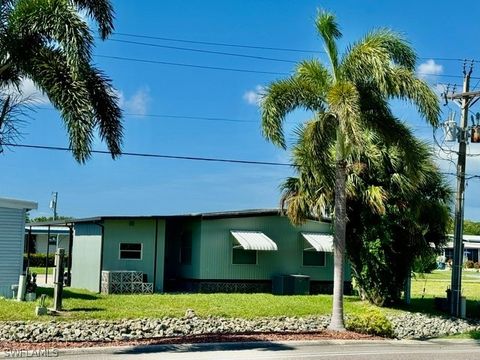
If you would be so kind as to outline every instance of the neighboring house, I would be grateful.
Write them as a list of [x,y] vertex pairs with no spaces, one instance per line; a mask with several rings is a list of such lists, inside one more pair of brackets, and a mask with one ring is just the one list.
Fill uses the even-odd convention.
[[69,250],[70,228],[63,226],[52,226],[48,227],[44,226],[27,226],[25,228],[25,253],[28,253],[28,240],[31,236],[31,253],[44,254],[54,254],[57,248],[61,248],[65,249],[65,253],[68,254]]
[[[102,287],[102,271],[135,271],[143,273],[143,282],[152,284],[155,292],[183,291],[206,292],[272,292],[272,279],[275,275],[290,274],[301,274],[311,276],[310,293],[331,292],[333,281],[333,267],[331,223],[310,220],[300,226],[293,226],[287,217],[281,216],[279,210],[248,210],[246,211],[209,213],[173,216],[109,216],[67,221],[74,229],[71,262],[71,287],[100,291]],[[349,265],[346,269],[346,290],[351,289]],[[103,287],[108,277],[120,275],[104,273]],[[117,288],[114,292],[123,292]]]
[[[480,237],[480,236],[476,235],[469,235],[463,234],[464,257],[464,261],[470,260],[475,262],[479,261]],[[453,235],[448,235],[452,241],[448,242],[444,248],[444,255],[447,261],[450,259],[453,259]]]
[[33,202],[4,198],[0,198],[0,296],[11,297],[12,292],[11,285],[18,284],[19,276],[23,270],[24,231],[26,214],[27,210],[37,209],[37,203]]

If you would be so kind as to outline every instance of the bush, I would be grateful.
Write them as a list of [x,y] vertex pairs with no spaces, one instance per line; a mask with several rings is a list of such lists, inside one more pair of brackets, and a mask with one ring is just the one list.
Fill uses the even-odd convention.
[[474,264],[474,268],[478,270],[479,268],[480,270],[480,262],[475,262]]
[[354,331],[360,333],[379,336],[384,337],[393,337],[393,327],[390,321],[386,317],[383,313],[375,309],[370,309],[364,313],[357,315],[350,316],[348,317],[346,326],[348,330]]
[[466,261],[464,265],[466,267],[464,268],[470,269],[474,268],[474,262],[471,260],[467,260],[469,261]]
[[436,258],[437,258],[436,254],[432,251],[419,256],[415,257],[412,270],[416,273],[430,273],[434,270],[436,270],[438,265],[437,264]]
[[[30,254],[30,267],[45,267],[46,263],[46,254]],[[48,266],[50,267],[54,267],[54,263],[55,255],[53,254],[49,254],[48,259]],[[27,254],[24,254],[24,267],[26,267],[27,261]],[[68,256],[65,256],[65,266],[68,262]]]

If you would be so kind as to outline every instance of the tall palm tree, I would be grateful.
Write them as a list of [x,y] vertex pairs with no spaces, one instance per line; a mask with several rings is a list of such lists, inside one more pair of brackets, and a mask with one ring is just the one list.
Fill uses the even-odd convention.
[[286,147],[282,124],[287,114],[297,108],[307,109],[315,113],[321,128],[333,123],[335,130],[335,155],[334,192],[335,196],[334,251],[334,283],[332,316],[329,328],[333,330],[344,330],[343,303],[345,245],[346,228],[346,195],[347,157],[355,147],[362,147],[362,133],[364,129],[373,129],[385,139],[402,142],[401,134],[397,133],[398,123],[394,121],[387,101],[391,98],[406,99],[416,105],[420,114],[431,124],[437,124],[439,113],[438,100],[426,83],[416,77],[415,73],[416,55],[404,38],[388,29],[375,30],[367,34],[364,38],[348,47],[344,54],[338,54],[337,41],[342,35],[334,16],[326,12],[320,12],[315,21],[317,30],[324,43],[329,62],[329,67],[316,60],[309,60],[300,62],[294,74],[286,79],[276,81],[268,86],[262,100],[262,126],[264,136],[278,146]]
[[[451,190],[435,164],[429,146],[415,138],[408,128],[404,128],[403,136],[412,144],[408,149],[384,141],[372,131],[364,131],[364,145],[362,149],[355,148],[346,160],[349,165],[346,187],[348,221],[346,248],[353,275],[363,295],[377,305],[398,301],[400,293],[416,256],[431,252],[430,244],[442,245],[446,238],[446,233],[450,220]],[[328,204],[333,203],[334,176],[335,172],[334,155],[335,127],[319,129],[319,123],[315,118],[298,129],[298,139],[293,151],[293,161],[298,175],[284,181],[282,199],[283,207],[294,223],[302,223],[311,212],[317,213]]]
[[[13,86],[18,88],[24,79],[30,79],[48,97],[50,101],[60,112],[69,135],[70,146],[76,161],[84,162],[90,157],[94,131],[98,129],[101,139],[106,141],[113,158],[121,153],[123,129],[118,99],[112,87],[110,79],[101,71],[92,65],[91,60],[93,37],[88,25],[81,13],[85,14],[98,24],[98,30],[101,38],[105,39],[112,33],[114,15],[110,0],[1,0],[0,5],[0,89]],[[3,105],[8,104],[8,99],[4,98]]]

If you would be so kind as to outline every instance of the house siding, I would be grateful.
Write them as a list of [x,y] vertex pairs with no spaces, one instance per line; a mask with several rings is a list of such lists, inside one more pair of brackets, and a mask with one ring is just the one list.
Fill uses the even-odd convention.
[[74,231],[74,237],[72,253],[71,287],[90,290],[90,291],[99,292],[100,288],[101,255],[102,251],[102,229],[100,225],[93,223],[81,223],[75,224]]
[[[47,254],[47,244],[48,234],[37,234],[36,237],[35,248],[35,252],[39,254]],[[69,248],[69,235],[60,234],[58,240],[59,238],[59,248],[63,248],[65,250],[65,254],[68,254]],[[48,254],[54,254],[56,250],[56,245],[50,245],[48,248]],[[51,237],[55,237],[58,235],[51,235]],[[26,231],[28,237],[28,228]]]
[[[103,270],[108,270],[112,271],[119,270],[140,271],[147,275],[147,282],[154,282],[155,261],[157,261],[156,272],[155,291],[163,291],[163,265],[165,242],[165,221],[161,219],[137,220],[131,220],[106,220],[104,223],[104,240],[103,263]],[[131,259],[127,260],[119,258],[119,253],[120,243],[142,243],[142,259]],[[155,240],[157,240],[157,255],[155,260]],[[158,231],[156,235],[156,221],[158,221]]]
[[[271,280],[274,275],[285,274],[302,274],[310,276],[313,281],[331,281],[333,277],[333,258],[332,253],[326,253],[326,263],[324,267],[302,266],[304,243],[299,232],[331,232],[330,224],[313,221],[308,221],[303,225],[295,227],[290,222],[288,218],[277,216],[267,216],[263,217],[254,217],[208,220],[203,220],[201,231],[200,264],[200,272],[195,279],[238,280]],[[229,230],[253,230],[263,232],[277,244],[279,251],[258,251],[257,265],[244,265],[232,264],[232,255],[233,239]],[[346,282],[350,280],[349,265],[345,265]]]
[[25,209],[16,209],[0,207],[0,296],[11,297],[11,284],[18,284],[19,276],[23,268],[23,256],[25,216]]

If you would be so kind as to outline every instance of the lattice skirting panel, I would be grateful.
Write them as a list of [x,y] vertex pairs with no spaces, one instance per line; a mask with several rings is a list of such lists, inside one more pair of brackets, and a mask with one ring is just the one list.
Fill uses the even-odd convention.
[[[263,281],[220,281],[208,280],[210,281],[194,280],[189,279],[187,280],[182,279],[168,283],[168,291],[196,292],[205,293],[272,293],[272,282],[267,280]],[[333,290],[333,281],[310,281],[310,294],[332,294]],[[347,281],[344,284],[344,294],[348,295],[351,294],[352,290],[351,282]]]
[[138,294],[145,293],[153,293],[154,288],[153,283],[143,283],[143,273],[136,271],[102,271],[101,276],[101,292],[107,294],[130,294],[134,293]]

